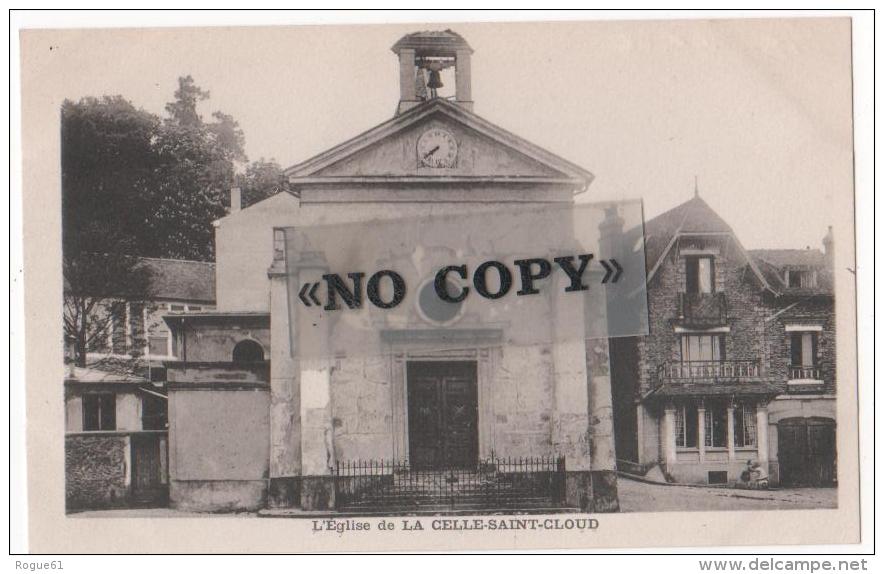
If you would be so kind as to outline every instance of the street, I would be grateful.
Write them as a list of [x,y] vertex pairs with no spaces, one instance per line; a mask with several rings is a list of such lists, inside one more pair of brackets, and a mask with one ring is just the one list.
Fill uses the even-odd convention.
[[[620,477],[618,483],[621,512],[629,512],[759,510],[782,510],[828,508],[837,508],[837,488],[793,488],[763,491],[726,488],[692,487],[651,484]],[[215,514],[181,511],[164,508],[151,509],[133,509],[99,510],[70,513],[70,517],[92,518],[101,517],[157,518],[162,517],[256,517],[255,513],[221,513]]]
[[837,488],[791,488],[776,490],[743,490],[731,488],[692,487],[651,484],[620,477],[617,484],[622,512],[699,511],[717,510],[777,510],[831,508],[837,508]]

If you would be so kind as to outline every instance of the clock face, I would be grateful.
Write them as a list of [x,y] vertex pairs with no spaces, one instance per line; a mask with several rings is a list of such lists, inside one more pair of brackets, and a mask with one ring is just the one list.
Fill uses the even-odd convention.
[[445,130],[440,128],[432,128],[423,133],[420,137],[417,143],[418,167],[443,168],[450,168],[454,167],[457,155],[457,143],[452,134]]

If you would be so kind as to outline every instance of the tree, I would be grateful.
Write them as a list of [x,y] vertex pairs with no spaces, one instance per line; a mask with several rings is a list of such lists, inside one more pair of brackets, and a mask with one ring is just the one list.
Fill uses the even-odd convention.
[[237,175],[237,185],[241,188],[243,207],[251,205],[282,191],[290,191],[291,187],[280,166],[274,159],[266,160],[262,157],[260,160],[250,163],[242,174]]
[[[167,116],[163,119],[135,107],[121,96],[82,99],[78,102],[65,101],[62,107],[62,194],[65,249],[82,242],[81,231],[95,221],[103,222],[110,235],[124,239],[130,255],[208,260],[214,257],[212,221],[224,215],[229,188],[234,185],[237,167],[248,161],[244,152],[244,135],[235,119],[219,111],[212,113],[210,121],[204,121],[197,106],[209,99],[210,93],[198,87],[191,76],[181,77],[173,100],[166,105]],[[100,246],[109,244],[99,237],[94,243]]]
[[135,107],[121,96],[100,98],[85,98],[76,103],[68,100],[63,103],[61,113],[61,152],[63,247],[65,252],[84,251],[89,247],[103,249],[109,244],[105,237],[126,238],[127,245],[142,253],[152,251],[148,222],[152,209],[148,192],[158,162],[152,148],[160,121],[158,117]]
[[108,340],[115,321],[113,310],[128,302],[146,300],[150,289],[150,278],[146,269],[140,269],[135,253],[151,248],[144,244],[151,208],[147,192],[157,162],[152,147],[160,119],[136,107],[120,96],[100,98],[84,98],[78,102],[64,101],[61,112],[61,146],[64,298],[63,319],[65,337],[73,341],[76,364],[85,367],[87,351]]
[[[65,338],[73,342],[75,364],[82,367],[86,366],[87,353],[92,350],[102,349],[107,341],[113,338],[113,330],[119,328],[124,333],[129,330],[123,310],[127,304],[136,309],[150,299],[151,277],[149,270],[135,257],[123,254],[119,250],[113,249],[102,253],[78,251],[73,253],[68,252],[63,255],[64,296],[63,321]],[[132,349],[141,349],[143,341],[133,340],[129,342]],[[139,338],[144,336],[135,329],[133,336]]]
[[[138,108],[121,96],[89,97],[76,102],[65,100],[61,109],[64,306],[64,335],[73,342],[77,365],[86,366],[86,352],[113,338],[113,330],[121,327],[133,335],[129,325],[121,325],[119,310],[128,305],[138,308],[151,298],[151,276],[139,256],[207,260],[213,258],[213,221],[224,214],[227,191],[233,184],[237,165],[246,162],[243,131],[231,116],[217,111],[207,123],[198,112],[198,104],[207,100],[210,94],[197,86],[191,76],[182,77],[164,119]],[[135,340],[126,353],[142,346]]]
[[154,206],[151,222],[151,233],[157,238],[159,251],[166,257],[202,260],[210,260],[214,257],[213,232],[212,222],[225,214],[224,203],[234,179],[237,164],[247,161],[244,151],[244,135],[238,124],[231,116],[218,112],[212,115],[213,121],[205,122],[197,109],[197,104],[209,98],[209,93],[196,86],[191,76],[180,78],[174,101],[165,106],[169,116],[161,123],[153,148],[159,160],[151,195]]

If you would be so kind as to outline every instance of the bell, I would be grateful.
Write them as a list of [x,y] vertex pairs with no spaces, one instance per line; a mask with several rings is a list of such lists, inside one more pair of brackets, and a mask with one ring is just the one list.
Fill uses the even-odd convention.
[[426,87],[433,89],[437,89],[443,87],[443,85],[440,72],[437,70],[430,70],[429,80]]

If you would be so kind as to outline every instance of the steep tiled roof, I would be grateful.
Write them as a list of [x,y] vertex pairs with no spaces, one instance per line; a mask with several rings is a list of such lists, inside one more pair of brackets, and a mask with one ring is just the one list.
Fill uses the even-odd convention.
[[[785,292],[804,295],[825,294],[831,294],[834,288],[832,274],[827,264],[825,254],[818,249],[761,249],[748,251],[750,255],[769,282]],[[789,288],[785,282],[785,272],[786,268],[809,268],[817,270],[817,286],[813,288]]]
[[646,264],[649,271],[654,268],[659,260],[665,253],[674,237],[680,233],[710,233],[714,232],[733,233],[732,229],[699,195],[695,195],[692,199],[666,212],[647,221],[645,227]]
[[820,267],[825,266],[825,255],[818,249],[808,249],[765,249],[751,250],[750,254],[757,259],[760,259],[776,267],[795,266]]
[[762,259],[756,258],[750,251],[750,255],[755,260],[756,266],[765,278],[769,284],[778,289],[783,289],[785,285],[783,276],[781,272],[777,267]]
[[143,265],[149,269],[151,273],[152,298],[158,300],[170,300],[193,301],[210,303],[215,301],[215,263],[185,260],[142,258]]

